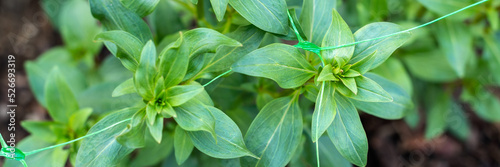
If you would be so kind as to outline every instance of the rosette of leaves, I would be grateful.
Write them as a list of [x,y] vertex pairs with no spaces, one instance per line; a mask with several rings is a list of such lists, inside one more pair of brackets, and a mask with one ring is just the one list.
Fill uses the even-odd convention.
[[[59,68],[55,66],[47,76],[44,91],[44,99],[47,109],[52,121],[25,121],[21,122],[21,126],[31,134],[19,142],[16,148],[26,151],[39,149],[72,140],[85,135],[89,127],[88,120],[92,112],[92,108],[80,108],[75,96]],[[80,143],[74,143],[67,148],[60,147],[56,148],[32,155],[26,159],[27,164],[36,164],[41,166],[64,167],[69,159],[71,164],[75,165],[75,160]],[[5,166],[24,166],[19,162],[11,159],[5,161]]]
[[[127,125],[117,125],[100,134],[87,138],[83,141],[76,160],[77,166],[113,166],[123,161],[135,149],[144,147],[145,151],[140,151],[138,156],[144,157],[151,156],[157,157],[146,163],[152,165],[156,164],[168,156],[168,152],[160,156],[152,155],[147,150],[158,148],[167,148],[172,146],[172,140],[177,163],[182,164],[190,155],[194,147],[206,154],[213,157],[226,159],[246,156],[257,158],[252,152],[248,150],[238,127],[225,113],[216,108],[202,85],[196,81],[207,74],[227,69],[226,63],[232,64],[238,56],[244,55],[257,47],[265,33],[251,26],[242,27],[226,36],[214,30],[205,28],[199,28],[179,33],[178,38],[174,40],[163,48],[158,48],[152,40],[151,33],[142,19],[146,15],[137,12],[150,10],[140,8],[154,8],[156,5],[129,6],[125,3],[114,0],[96,0],[90,1],[93,15],[100,20],[108,31],[98,34],[94,40],[99,41],[104,41],[109,50],[120,60],[125,67],[133,73],[133,77],[127,80],[115,88],[112,95],[115,97],[127,94],[138,94],[142,99],[137,106],[120,110],[108,115],[96,124],[88,133],[92,133],[119,121],[130,119]],[[98,159],[111,156],[115,157],[104,161]],[[172,125],[172,128],[164,128],[164,124]],[[106,8],[109,4],[113,4],[113,8]],[[149,3],[145,1],[135,1],[139,3]],[[129,20],[124,22],[120,19]]]
[[[261,159],[242,158],[242,166],[285,166],[291,159],[299,144],[303,129],[302,112],[298,103],[299,95],[304,94],[306,98],[316,102],[311,124],[311,137],[317,148],[318,139],[326,132],[341,155],[350,162],[359,166],[365,166],[367,161],[368,145],[367,139],[359,117],[357,109],[382,118],[391,119],[399,119],[403,117],[405,112],[412,104],[410,97],[400,86],[375,74],[367,72],[382,64],[399,47],[410,37],[409,32],[381,39],[332,50],[321,50],[319,46],[326,47],[342,45],[386,35],[401,31],[400,27],[395,24],[382,22],[366,25],[353,34],[340,15],[332,8],[327,8],[326,1],[310,1],[304,3],[301,15],[301,23],[296,27],[300,27],[310,41],[304,43],[300,43],[296,46],[321,55],[321,64],[311,56],[305,56],[298,48],[284,44],[272,44],[256,50],[250,53],[235,63],[232,67],[233,71],[253,76],[269,78],[277,82],[279,86],[285,89],[297,89],[292,95],[276,99],[266,104],[259,113],[250,126],[245,136],[245,140],[250,151],[254,152]],[[317,24],[324,24],[326,28],[319,28]]]

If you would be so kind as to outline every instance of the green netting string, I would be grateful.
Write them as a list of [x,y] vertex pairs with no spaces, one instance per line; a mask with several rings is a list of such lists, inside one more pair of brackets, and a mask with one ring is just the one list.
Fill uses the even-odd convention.
[[[69,144],[83,139],[103,132],[115,126],[120,124],[131,120],[133,118],[129,118],[124,120],[123,120],[113,124],[107,127],[100,130],[86,135],[66,142],[51,146],[39,149],[24,153],[24,152],[16,148],[11,147],[6,144],[3,138],[0,133],[0,140],[2,147],[1,151],[0,152],[0,156],[3,156],[7,158],[7,159],[11,159],[19,161],[26,167],[27,167],[27,165],[25,161],[26,156],[27,156],[43,151],[51,149]],[[14,149],[15,151],[13,152],[10,150]]]
[[[26,156],[27,156],[43,151],[51,149],[69,144],[83,139],[89,137],[99,134],[115,126],[120,124],[131,120],[133,118],[130,118],[123,120],[113,124],[107,127],[100,130],[86,135],[66,142],[51,146],[39,149],[24,153],[24,152],[16,148],[10,147],[7,145],[0,133],[0,143],[2,148],[0,151],[0,156],[3,156],[7,158],[7,159],[11,159],[19,161],[26,167],[27,167],[26,161],[25,160]],[[219,78],[231,72],[232,71],[231,69],[219,75],[202,86],[205,87]],[[13,152],[10,150],[14,149],[15,151]]]
[[292,25],[293,29],[299,40],[299,43],[294,47],[301,48],[304,50],[310,51],[317,54],[322,61],[323,62],[324,62],[322,56],[320,55],[320,51],[325,50],[331,50],[352,46],[363,43],[386,38],[415,30],[429,25],[446,18],[456,14],[463,11],[481,4],[488,1],[489,0],[482,0],[480,1],[475,3],[455,11],[443,16],[423,24],[409,29],[390,34],[374,38],[358,41],[351,43],[335,46],[319,47],[316,45],[310,42],[302,40],[299,33],[298,32],[292,18],[291,17],[289,11],[288,14],[289,18]]
[[219,75],[211,80],[202,86],[205,87],[207,86],[219,78],[231,72],[232,71],[230,68],[229,70]]

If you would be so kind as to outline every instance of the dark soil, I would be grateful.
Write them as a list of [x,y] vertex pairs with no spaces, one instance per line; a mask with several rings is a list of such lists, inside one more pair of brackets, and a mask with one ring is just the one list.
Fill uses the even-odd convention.
[[2,0],[0,3],[0,72],[0,103],[0,131],[6,140],[10,133],[7,128],[11,118],[6,114],[8,101],[7,96],[7,62],[9,54],[15,56],[16,62],[15,73],[16,81],[15,94],[16,92],[15,104],[17,105],[15,117],[15,127],[16,141],[19,141],[29,134],[22,129],[19,124],[22,120],[46,120],[48,117],[46,110],[38,104],[29,87],[23,63],[27,60],[32,60],[45,51],[52,47],[62,44],[60,36],[51,26],[47,17],[42,10],[38,1],[23,0]]
[[[362,113],[361,118],[369,140],[368,166],[476,166],[489,167],[500,166],[500,124],[487,123],[478,118],[469,108],[465,108],[471,123],[471,134],[466,141],[461,141],[455,138],[450,134],[445,134],[433,140],[425,140],[424,135],[425,124],[421,120],[416,129],[410,128],[403,120],[391,121],[385,120]],[[16,142],[29,135],[18,125],[21,120],[44,120],[49,119],[46,110],[38,104],[30,90],[23,65],[26,60],[32,60],[45,51],[54,46],[62,45],[61,37],[50,24],[47,17],[41,9],[38,1],[22,0],[1,0],[0,5],[0,63],[0,102],[0,131],[6,140],[9,133],[7,129],[9,118],[6,112],[7,100],[6,96],[7,92],[7,55],[14,55],[16,59],[16,101],[17,106],[16,121]],[[0,158],[1,165],[4,159]],[[420,117],[426,117],[422,113]]]

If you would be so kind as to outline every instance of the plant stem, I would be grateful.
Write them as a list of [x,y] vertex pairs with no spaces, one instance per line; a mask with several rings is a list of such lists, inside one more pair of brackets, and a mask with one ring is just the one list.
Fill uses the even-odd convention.
[[222,34],[225,34],[229,32],[231,27],[232,22],[232,18],[230,14],[227,18],[226,24],[224,26],[224,30],[223,28]]

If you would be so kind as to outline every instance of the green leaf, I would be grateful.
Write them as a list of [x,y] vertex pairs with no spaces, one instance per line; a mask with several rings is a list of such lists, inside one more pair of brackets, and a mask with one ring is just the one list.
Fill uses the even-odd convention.
[[332,66],[329,64],[327,64],[322,70],[316,80],[317,81],[338,81],[338,80],[333,74],[332,70]]
[[198,28],[185,32],[183,36],[184,40],[182,47],[186,47],[188,56],[189,58],[193,58],[200,55],[200,54],[209,52],[210,53],[214,53],[219,47],[224,46],[240,47],[243,45],[237,41],[226,36],[214,30],[206,28]]
[[240,130],[234,121],[229,118],[225,113],[219,110],[213,110],[212,114],[214,115],[216,121],[215,126],[215,131],[217,138],[215,141],[210,133],[202,131],[187,132],[197,149],[206,154],[212,157],[225,159],[234,158],[245,156],[250,156],[255,157],[255,155],[247,149],[244,142],[243,137]]
[[362,125],[357,111],[355,107],[349,100],[342,96],[335,96],[335,100],[337,104],[337,114],[332,124],[328,129],[328,134],[330,138],[341,155],[349,161],[354,164],[358,166],[365,166],[367,162],[368,147],[368,143],[366,135]]
[[[149,20],[152,26],[158,41],[162,41],[165,37],[171,34],[177,33],[182,30],[187,26],[181,21],[182,17],[179,17],[183,11],[176,7],[176,2],[169,0],[160,0],[156,8],[150,16],[149,14]],[[164,47],[157,47],[162,49]]]
[[56,67],[58,68],[72,92],[76,95],[84,91],[88,87],[85,76],[81,70],[74,65],[73,61],[74,61],[69,52],[66,48],[59,47],[55,47],[45,52],[37,58],[36,62],[30,61],[26,62],[25,66],[29,84],[31,89],[39,103],[47,109],[47,104],[45,97],[45,84],[48,76],[52,69]]
[[146,137],[146,143],[145,147],[138,150],[136,157],[131,161],[130,166],[140,167],[151,166],[155,165],[164,160],[172,153],[174,145],[174,134],[169,132],[164,131],[162,137],[163,135],[162,140],[160,144],[151,137]]
[[74,113],[79,109],[78,104],[75,97],[61,75],[58,68],[56,66],[50,73],[46,81],[45,86],[45,97],[48,111],[52,119],[58,122],[66,124],[73,113]]
[[245,157],[241,159],[242,166],[285,166],[290,160],[299,143],[302,132],[303,123],[302,116],[298,102],[298,94],[295,95],[276,99],[267,104],[258,114],[250,126],[245,136],[245,143],[247,144],[247,148],[259,157],[260,159]]
[[98,26],[96,20],[92,17],[88,3],[84,1],[69,1],[61,4],[61,12],[59,16],[60,32],[66,48],[72,52],[74,56],[81,57],[86,51],[93,55],[101,48],[102,44],[93,42],[93,37],[101,30]]
[[211,2],[212,7],[216,16],[218,21],[222,21],[224,17],[224,15],[226,11],[227,6],[229,2],[229,0],[210,0]]
[[41,67],[34,62],[28,60],[25,64],[25,68],[29,84],[29,85],[34,96],[41,105],[45,107],[47,106],[45,101],[45,84],[48,73],[43,71]]
[[184,130],[189,131],[198,131],[202,130],[203,131],[210,132],[215,139],[215,120],[212,114],[216,108],[211,106],[207,106],[197,99],[193,99],[179,106],[174,108],[177,114],[177,117],[173,117],[176,121]]
[[498,31],[500,28],[500,16],[498,16],[496,11],[496,10],[492,7],[488,9],[487,13],[488,21],[489,21],[492,28],[494,30]]
[[[119,82],[103,82],[105,83],[100,83],[92,86],[88,88],[83,92],[78,95],[77,100],[81,108],[93,108],[93,114],[104,114],[113,111],[133,106],[139,103],[143,104],[142,99],[138,94],[133,94],[123,95],[119,97],[112,97],[112,92],[114,88],[116,88]],[[124,71],[128,72],[127,70]]]
[[317,97],[319,93],[319,89],[316,86],[312,85],[307,85],[303,88],[305,89],[304,96],[308,99],[313,102],[315,102]]
[[[95,135],[83,139],[77,154],[76,159],[75,166],[116,166],[124,158],[134,150],[122,145],[117,142],[116,137],[123,133],[127,126],[128,125],[124,122]],[[114,124],[120,121],[130,118],[139,108],[127,108],[112,113],[105,117],[94,125],[89,131],[88,134],[96,132]]]
[[130,33],[141,41],[141,43],[146,43],[147,41],[152,39],[152,34],[148,26],[142,19],[142,18],[133,11],[125,7],[121,1],[122,0],[89,0],[90,5],[92,14],[96,19],[100,20],[101,23],[108,31],[113,30],[122,30],[126,32]]
[[317,97],[314,112],[312,118],[311,133],[312,141],[317,142],[318,140],[331,124],[335,118],[337,105],[334,99],[335,93],[335,88],[332,82],[322,82],[320,91]]
[[194,85],[181,85],[172,87],[166,90],[166,99],[169,104],[175,107],[183,104],[197,95],[201,93],[204,89],[204,87],[198,84]]
[[124,129],[123,133],[116,137],[116,139],[120,144],[129,148],[140,148],[144,147],[145,143],[146,126],[146,112],[143,108],[136,113],[132,116],[132,119],[125,130]]
[[[327,135],[323,135],[318,141],[319,154],[320,166],[335,167],[352,167],[353,165],[340,154],[335,146]],[[303,140],[303,142],[295,152],[296,158],[295,156],[287,166],[294,167],[302,167],[315,166],[317,165],[316,150],[315,144],[311,140],[307,140]],[[302,135],[304,139],[306,138],[306,135]],[[298,150],[301,149],[302,151]]]
[[259,110],[263,108],[266,104],[275,99],[268,93],[264,92],[258,92],[256,102],[257,107]]
[[355,78],[340,78],[341,82],[355,95],[358,93],[358,89],[356,83]]
[[118,82],[120,83],[125,81],[133,77],[133,73],[132,73],[125,68],[121,63],[119,59],[114,56],[107,56],[100,64],[98,70],[97,68],[97,73],[100,77],[102,80],[102,82]]
[[156,119],[156,115],[158,114],[155,102],[153,101],[151,101],[147,104],[146,109],[146,115],[147,121],[149,125],[153,125],[154,124]]
[[[474,3],[476,1],[470,0],[418,0],[420,3],[428,9],[440,15],[445,15],[460,9]],[[475,10],[467,10],[462,12],[464,12],[465,13],[459,14],[463,16],[458,16],[458,15],[451,18],[458,18],[456,17],[463,18],[468,17],[474,14]]]
[[321,166],[338,167],[352,167],[352,164],[341,155],[335,146],[329,138],[329,137],[325,136],[323,137],[322,137],[318,140],[320,161]]
[[147,124],[149,131],[151,135],[155,140],[156,142],[160,143],[162,140],[162,133],[164,124],[164,120],[162,116],[158,114],[155,117],[155,119],[154,124]]
[[[196,101],[201,102],[203,104],[210,106],[214,106],[214,101],[213,103],[212,99],[205,89],[203,89],[203,91],[192,99],[196,99]],[[198,83],[194,82],[193,82],[189,84],[199,85]]]
[[361,110],[367,113],[381,118],[388,119],[400,119],[405,116],[407,111],[413,107],[412,99],[408,93],[398,85],[382,77],[372,73],[368,73],[364,76],[371,79],[380,85],[383,89],[387,91],[394,100],[391,102],[366,102],[355,100],[351,100],[356,107]]
[[285,0],[229,0],[229,4],[242,16],[247,20],[256,26],[265,31],[278,34],[286,34],[288,31],[287,5]]
[[452,102],[451,109],[450,113],[448,114],[446,124],[447,122],[447,129],[449,129],[452,134],[458,138],[463,141],[465,141],[469,138],[470,134],[470,126],[466,115],[462,108],[456,102]]
[[48,18],[52,25],[55,29],[59,29],[60,26],[59,21],[59,17],[62,10],[62,4],[64,4],[65,0],[42,0],[41,2],[40,0],[40,5],[44,11],[44,12],[48,17]]
[[437,27],[436,34],[440,47],[443,49],[447,59],[451,66],[460,78],[464,77],[466,73],[466,66],[471,60],[474,55],[473,44],[473,39],[468,29],[469,29],[464,23],[460,22],[453,22],[448,20],[444,20],[437,23]]
[[163,96],[165,92],[165,88],[166,89],[164,85],[164,79],[161,75],[157,80],[154,92],[154,96],[156,99],[154,100],[158,100],[158,98]]
[[84,127],[87,120],[91,114],[92,113],[92,109],[90,108],[84,108],[72,114],[69,119],[69,126],[73,131],[77,131]]
[[[373,58],[374,59],[364,63],[370,63],[371,65],[368,69],[372,69],[377,67],[385,61],[394,51],[405,43],[410,37],[410,33],[403,33],[401,34],[381,39],[363,43],[359,44],[355,46],[354,54],[352,58],[349,63],[354,64],[359,61],[369,56],[376,51],[376,53]],[[402,28],[396,24],[384,22],[379,22],[377,23],[372,23],[365,26],[356,31],[354,35],[355,41],[360,41],[378,37],[398,32],[402,30]],[[362,70],[357,70],[362,73]]]
[[372,69],[373,62],[374,62],[377,51],[375,49],[375,51],[362,59],[355,63],[351,66],[351,69],[354,69],[360,72],[360,74],[364,74],[370,70]]
[[186,132],[179,126],[177,126],[175,130],[174,145],[175,155],[178,166],[179,165],[183,164],[185,160],[189,157],[194,147],[193,143]]
[[21,126],[27,131],[29,132],[31,136],[46,142],[54,143],[57,139],[57,137],[53,132],[51,129],[54,129],[51,127],[56,126],[53,124],[57,124],[57,123],[50,121],[34,121],[26,120],[21,122]]
[[351,69],[341,75],[344,77],[348,77],[348,78],[361,76],[362,75],[361,73],[356,71],[357,70]]
[[482,86],[478,86],[478,87],[472,90],[466,91],[460,96],[462,96],[461,98],[468,102],[474,110],[477,115],[481,118],[487,121],[492,122],[499,122],[500,120],[500,99],[496,97],[493,93],[489,91]]
[[133,78],[130,78],[119,85],[114,89],[112,93],[112,97],[116,97],[128,94],[135,93],[136,93],[136,88],[135,90],[134,82]]
[[[349,27],[342,18],[338,12],[334,8],[331,22],[328,27],[321,44],[321,47],[337,46],[354,42],[354,38],[352,33]],[[327,64],[331,64],[335,63],[338,67],[342,67],[349,62],[354,52],[354,46],[349,46],[351,47],[347,47],[331,50],[324,50],[320,52]]]
[[315,70],[298,50],[292,46],[283,44],[272,44],[263,48],[256,50],[245,56],[232,66],[233,71],[253,76],[269,78],[275,81],[283,88],[294,88],[302,85],[316,74]]
[[[28,165],[33,166],[41,166],[60,167],[64,167],[66,163],[68,158],[69,152],[68,150],[64,150],[63,147],[58,147],[52,149],[41,152],[28,156],[25,160]],[[40,149],[54,145],[57,143],[48,142],[41,140],[36,136],[28,136],[16,144],[16,148],[25,151],[29,151],[33,150]],[[3,166],[14,167],[24,167],[19,161],[10,159],[6,159]]]
[[252,51],[258,48],[259,45],[264,37],[265,32],[253,26],[243,26],[245,27],[240,27],[233,32],[229,33],[227,36],[240,42],[244,46],[240,47],[236,47],[224,46],[218,48],[216,54],[209,58],[209,63],[200,71],[198,75],[204,72],[215,72],[227,70],[238,60]]
[[409,95],[413,95],[413,84],[409,75],[405,67],[402,62],[399,59],[392,57],[385,62],[380,66],[372,71],[373,72],[395,83],[405,90]]
[[313,1],[304,1],[303,3],[302,10],[300,18],[300,22],[303,28],[303,30],[310,42],[311,42],[320,47],[323,42],[326,34],[330,27],[324,25],[330,25],[332,22],[332,14],[337,5],[337,0],[315,0]]
[[156,50],[153,42],[149,41],[144,47],[141,54],[141,58],[136,73],[135,71],[134,79],[135,87],[137,91],[143,98],[147,100],[151,100],[154,96],[154,91],[157,78],[156,60],[157,58],[156,54]]
[[164,107],[163,105],[160,112],[161,113],[163,117],[167,118],[172,117],[177,117],[177,115],[175,111],[172,106],[168,103],[166,103]]
[[[444,132],[446,128],[447,120],[449,114],[451,110],[451,106],[452,102],[450,95],[436,88],[431,90],[438,93],[429,93],[427,97],[434,100],[429,100],[427,110],[427,114],[425,135],[426,139],[431,139],[436,137],[440,135]],[[436,98],[432,98],[433,95]]]
[[143,43],[136,37],[128,32],[119,30],[112,31],[108,31],[100,33],[95,37],[95,41],[106,41],[111,42],[121,49],[123,54],[115,54],[122,62],[125,67],[131,71],[135,72],[140,60],[141,52],[143,48]]
[[394,101],[390,94],[385,91],[381,86],[374,81],[364,76],[360,76],[355,78],[353,79],[355,79],[358,90],[357,94],[352,93],[354,92],[338,91],[342,94],[347,97],[351,98],[355,100],[369,102],[390,102]]
[[187,54],[185,54],[186,48],[181,46],[184,42],[184,38],[181,33],[180,38],[174,43],[164,49],[160,54],[160,58],[159,67],[160,73],[164,78],[164,87],[167,88],[179,84],[183,79],[186,74],[188,67],[189,58]]
[[153,12],[160,1],[161,0],[132,0],[134,1],[126,0],[121,0],[122,4],[126,7],[131,10],[135,13],[141,17],[144,17],[148,15]]
[[434,50],[432,51],[410,54],[403,57],[403,60],[407,66],[409,71],[417,78],[427,81],[434,82],[449,82],[458,79],[457,73],[455,72],[450,64],[441,50]]

